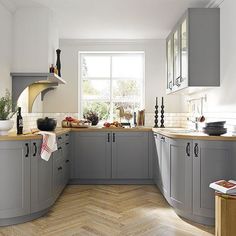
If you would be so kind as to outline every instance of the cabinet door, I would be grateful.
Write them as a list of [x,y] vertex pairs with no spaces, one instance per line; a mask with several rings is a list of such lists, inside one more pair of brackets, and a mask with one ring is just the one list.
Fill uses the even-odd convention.
[[154,134],[155,145],[154,160],[154,170],[153,168],[154,176],[154,180],[156,184],[160,190],[162,189],[162,185],[161,172],[161,165],[162,161],[161,150],[161,136],[158,134]]
[[192,147],[192,142],[187,140],[170,139],[170,202],[172,206],[178,209],[183,210],[186,212],[192,212],[192,151],[191,153]]
[[69,151],[70,145],[69,140],[65,142],[63,146],[63,150],[64,160],[63,158],[65,168],[64,170],[65,184],[67,184],[70,178],[70,167],[71,167],[70,150]]
[[0,218],[8,218],[20,216],[25,215],[30,213],[30,143],[21,141],[0,141],[0,161],[1,159],[0,169]]
[[79,132],[75,134],[75,140],[74,147],[75,145],[74,162],[74,172],[75,178],[84,179],[107,179],[111,178],[111,133],[103,132]]
[[173,58],[173,35],[171,35],[167,40],[167,88],[166,86],[167,90],[167,93],[172,91],[173,87],[173,77],[174,79],[173,70],[173,61],[174,63]]
[[178,27],[174,33],[173,36],[173,50],[174,68],[174,78],[173,85],[178,88],[179,87],[181,86],[181,74],[180,72],[181,68],[180,61],[181,63],[180,43],[180,27]]
[[31,196],[31,213],[39,211],[47,208],[51,206],[53,202],[53,159],[51,155],[51,158],[47,161],[43,160],[40,156],[42,140],[35,140],[31,142]]
[[54,152],[52,157],[53,159],[53,192],[54,198],[57,198],[59,196],[63,189],[65,185],[65,181],[64,170],[65,167],[63,157],[63,153],[62,144],[58,145],[58,150]]
[[149,166],[148,143],[148,132],[113,132],[112,135],[112,178],[117,179],[149,179]]
[[219,180],[224,179],[228,180],[231,176],[231,155],[232,151],[231,144],[227,142],[213,141],[198,141],[193,143],[193,212],[195,215],[199,215],[207,217],[214,217],[215,212],[214,209],[215,205],[214,198],[214,190],[209,188],[209,184],[215,181]]
[[188,86],[188,25],[187,18],[184,18],[183,23],[182,21],[180,28],[181,26],[181,84],[180,88],[184,88]]
[[161,138],[161,171],[162,189],[163,195],[168,199],[170,195],[170,157],[169,152],[170,154],[169,143],[169,139],[163,136]]

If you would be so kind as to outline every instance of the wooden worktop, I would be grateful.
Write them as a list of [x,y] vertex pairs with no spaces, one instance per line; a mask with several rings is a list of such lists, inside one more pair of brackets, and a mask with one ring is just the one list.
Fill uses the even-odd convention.
[[[170,138],[179,139],[185,139],[200,140],[219,141],[236,141],[236,136],[232,136],[232,134],[231,133],[227,133],[223,135],[219,136],[210,136],[199,131],[200,132],[182,132],[180,128],[180,132],[178,134],[178,130],[173,128],[174,129],[168,128],[153,128],[152,130],[157,133]],[[182,130],[184,130],[183,128]]]
[[[211,136],[207,135],[202,132],[182,132],[183,129],[169,128],[156,128],[146,127],[124,128],[107,128],[92,127],[88,128],[57,128],[55,131],[56,135],[60,135],[71,131],[74,132],[82,132],[80,131],[89,132],[148,132],[152,131],[167,137],[177,139],[188,139],[197,140],[228,141],[236,141],[236,136],[232,136],[230,133],[220,136]],[[32,134],[28,133],[29,134],[18,135],[15,133],[9,133],[8,135],[4,136],[0,136],[0,141],[15,141],[26,140],[41,139],[42,137],[43,136],[37,134],[37,133]],[[179,132],[177,131],[180,130]]]

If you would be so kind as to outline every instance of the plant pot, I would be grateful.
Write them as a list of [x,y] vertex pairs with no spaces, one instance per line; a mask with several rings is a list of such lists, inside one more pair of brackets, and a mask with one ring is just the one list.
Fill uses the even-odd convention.
[[15,121],[9,120],[0,120],[0,133],[1,137],[3,135],[8,135],[8,132],[13,128],[14,122]]

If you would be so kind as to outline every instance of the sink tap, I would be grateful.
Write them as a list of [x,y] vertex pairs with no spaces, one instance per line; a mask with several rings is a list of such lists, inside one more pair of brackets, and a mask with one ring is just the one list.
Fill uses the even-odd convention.
[[195,120],[191,120],[190,118],[187,118],[188,121],[190,121],[195,124],[195,131],[198,131],[199,129],[199,123],[198,125],[199,120],[198,117],[195,117]]

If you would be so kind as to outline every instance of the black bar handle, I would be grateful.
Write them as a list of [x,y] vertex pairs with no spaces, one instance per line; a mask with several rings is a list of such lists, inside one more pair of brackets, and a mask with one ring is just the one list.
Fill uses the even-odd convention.
[[69,136],[68,132],[67,134],[66,132],[65,136]]
[[34,147],[34,152],[33,156],[36,156],[37,152],[37,146],[35,142],[33,143]]
[[59,168],[58,166],[58,171],[63,169],[62,168],[61,165]]
[[66,160],[65,163],[69,163],[70,161],[71,160]]
[[165,141],[165,137],[162,136],[161,139],[161,141]]
[[69,145],[69,142],[67,142],[66,145]]
[[110,133],[108,133],[107,140],[109,143],[110,141]]
[[61,140],[63,138],[60,136],[59,135],[58,140]]
[[199,148],[197,143],[195,143],[194,149],[194,153],[195,157],[198,157],[199,152]]
[[26,153],[25,157],[29,157],[29,144],[27,143],[25,143],[26,149]]
[[58,147],[58,150],[62,150],[62,147]]
[[115,133],[113,133],[113,142],[115,142]]
[[190,143],[187,143],[186,149],[186,153],[189,158],[190,156]]

